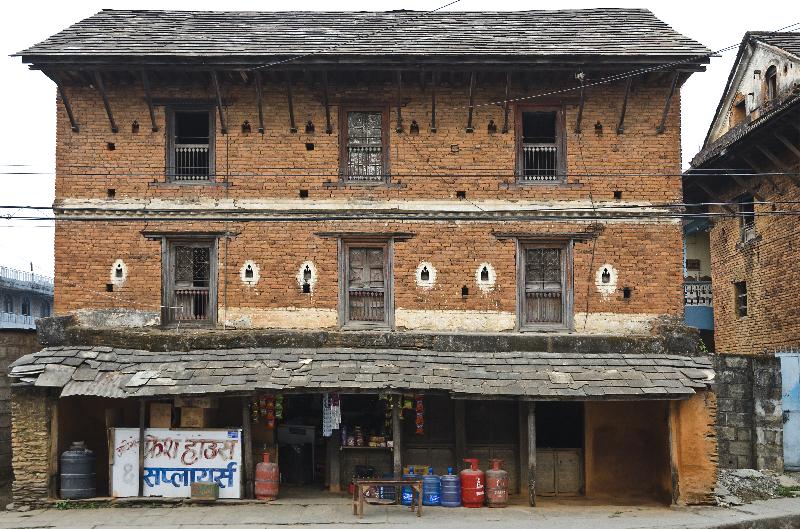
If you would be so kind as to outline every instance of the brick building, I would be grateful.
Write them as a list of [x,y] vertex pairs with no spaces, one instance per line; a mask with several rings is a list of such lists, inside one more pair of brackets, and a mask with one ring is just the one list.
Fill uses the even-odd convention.
[[[681,503],[704,501],[716,478],[714,374],[693,333],[683,326],[682,225],[672,204],[682,201],[680,169],[680,85],[707,62],[708,49],[674,31],[644,9],[496,13],[236,13],[103,11],[19,54],[58,85],[56,213],[56,316],[39,327],[48,349],[15,363],[15,444],[37,449],[15,451],[15,502],[37,503],[57,496],[58,453],[81,439],[97,454],[98,496],[183,495],[195,473],[159,466],[175,462],[163,440],[192,434],[178,427],[227,428],[237,477],[218,468],[227,498],[253,495],[253,467],[263,451],[278,457],[284,484],[317,484],[337,492],[359,473],[402,473],[414,465],[443,473],[468,457],[505,459],[512,490],[534,502],[537,496],[638,497]],[[139,478],[118,483],[119,468],[128,456]]]
[[721,466],[737,468],[800,469],[800,371],[798,367],[798,348],[800,344],[800,313],[795,292],[800,285],[797,244],[800,154],[800,33],[769,33],[749,32],[745,36],[702,150],[692,159],[692,168],[685,176],[686,202],[693,203],[710,202],[707,256],[710,260],[714,297],[714,326],[719,380],[718,425]]

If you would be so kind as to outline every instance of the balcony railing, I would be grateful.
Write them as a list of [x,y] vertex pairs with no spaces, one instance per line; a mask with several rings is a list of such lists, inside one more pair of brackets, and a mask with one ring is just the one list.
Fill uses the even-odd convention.
[[365,146],[349,145],[348,150],[347,179],[351,181],[360,182],[380,182],[384,180],[382,145],[373,145]]
[[685,305],[690,306],[703,306],[712,307],[712,285],[710,281],[686,281],[684,284],[684,295]]
[[523,163],[521,179],[526,182],[550,182],[558,180],[557,169],[558,154],[557,145],[550,143],[525,143],[523,146]]
[[0,312],[0,328],[35,328],[35,320],[38,319],[33,316],[4,312]]
[[384,321],[385,317],[384,292],[369,290],[349,290],[349,321],[358,321],[379,322]]
[[171,309],[171,316],[173,321],[194,321],[209,320],[209,290],[201,288],[174,289],[174,305]]
[[527,291],[525,294],[525,301],[526,323],[558,323],[562,321],[562,305],[561,292],[549,291]]
[[3,285],[20,290],[34,291],[52,295],[53,293],[53,278],[29,272],[19,270],[7,267],[0,267],[0,285]]
[[173,179],[180,181],[203,181],[209,179],[210,172],[210,149],[208,144],[176,144],[174,156],[174,170]]

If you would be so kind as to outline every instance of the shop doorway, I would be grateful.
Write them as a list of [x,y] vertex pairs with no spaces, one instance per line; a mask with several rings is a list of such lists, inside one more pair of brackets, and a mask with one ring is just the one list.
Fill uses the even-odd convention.
[[537,458],[536,491],[539,496],[578,496],[584,493],[584,405],[579,402],[536,402],[536,454]]

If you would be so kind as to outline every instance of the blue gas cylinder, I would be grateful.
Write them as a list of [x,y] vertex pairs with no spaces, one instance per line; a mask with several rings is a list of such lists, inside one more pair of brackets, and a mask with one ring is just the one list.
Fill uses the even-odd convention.
[[440,476],[433,474],[432,466],[429,470],[428,475],[423,476],[423,493],[422,504],[428,506],[435,506],[441,504],[441,480]]
[[448,474],[441,476],[441,499],[440,504],[445,507],[457,507],[461,506],[461,488],[460,477],[457,475],[453,475],[453,469],[451,466],[448,470]]
[[[401,489],[401,504],[410,506],[413,502],[414,494],[413,490],[411,486],[403,486]],[[403,475],[403,479],[408,480],[419,480],[419,475],[414,472],[414,467],[409,467],[409,473]]]

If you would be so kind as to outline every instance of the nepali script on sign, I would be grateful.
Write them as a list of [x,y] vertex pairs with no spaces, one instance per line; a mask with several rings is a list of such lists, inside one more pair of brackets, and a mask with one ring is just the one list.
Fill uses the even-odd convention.
[[144,471],[139,470],[139,430],[135,428],[114,428],[114,448],[112,470],[113,497],[129,497],[138,495],[138,482],[142,479],[144,496],[189,497],[191,483],[198,481],[218,483],[220,498],[241,498],[241,430],[194,430],[146,429],[144,437]]

